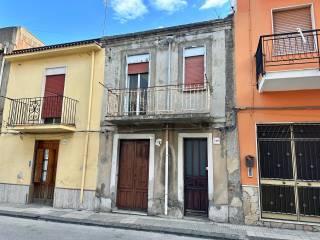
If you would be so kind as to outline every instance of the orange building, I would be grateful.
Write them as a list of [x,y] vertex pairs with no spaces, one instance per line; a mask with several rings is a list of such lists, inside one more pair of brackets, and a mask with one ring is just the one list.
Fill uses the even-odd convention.
[[235,16],[235,53],[236,93],[238,117],[241,170],[245,220],[247,224],[261,224],[279,226],[292,222],[295,226],[319,224],[320,220],[320,57],[319,49],[320,39],[320,0],[238,0]]

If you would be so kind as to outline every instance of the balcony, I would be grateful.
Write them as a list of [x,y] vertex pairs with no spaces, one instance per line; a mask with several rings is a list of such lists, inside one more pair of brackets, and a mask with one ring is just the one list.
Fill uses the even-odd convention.
[[257,87],[259,92],[282,91],[316,89],[320,89],[320,63],[319,40],[320,30],[313,30],[309,31],[301,31],[289,33],[270,35],[261,36],[259,42],[256,54],[256,69]]
[[11,99],[10,105],[9,116],[7,126],[9,130],[13,130],[25,133],[43,133],[66,132],[75,132],[75,121],[76,109],[78,101],[64,96],[49,96],[47,97],[25,98],[15,99]]
[[210,121],[211,103],[211,90],[210,83],[206,83],[201,85],[167,85],[136,89],[112,89],[108,91],[107,98],[107,111],[106,120],[112,122],[120,124],[134,121],[142,123],[177,122],[197,122]]

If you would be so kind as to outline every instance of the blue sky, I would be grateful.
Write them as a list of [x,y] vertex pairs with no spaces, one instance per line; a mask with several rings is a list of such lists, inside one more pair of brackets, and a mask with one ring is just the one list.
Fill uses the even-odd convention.
[[[235,0],[50,0],[34,0],[30,1],[18,0],[0,0],[1,5],[0,16],[0,27],[13,26],[23,26],[39,38],[46,44],[51,44],[81,40],[99,37],[103,35],[110,35],[140,31],[156,28],[171,26],[225,17],[231,12],[231,5]],[[106,2],[107,6],[106,24],[104,25]]]

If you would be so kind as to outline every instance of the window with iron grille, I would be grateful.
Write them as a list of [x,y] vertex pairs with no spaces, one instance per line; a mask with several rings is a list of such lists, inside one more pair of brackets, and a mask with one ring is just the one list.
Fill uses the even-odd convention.
[[286,124],[274,125],[257,125],[257,131],[259,158],[261,210],[263,218],[272,218],[306,222],[320,222],[320,128],[320,124]]

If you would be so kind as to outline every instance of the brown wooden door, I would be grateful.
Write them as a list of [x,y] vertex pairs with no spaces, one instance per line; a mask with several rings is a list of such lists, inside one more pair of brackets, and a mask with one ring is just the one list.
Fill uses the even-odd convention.
[[36,152],[35,163],[34,167],[33,188],[33,202],[41,203],[46,204],[52,204],[53,200],[55,184],[56,172],[58,152],[59,142],[57,141],[39,141]]
[[208,185],[207,162],[207,139],[197,138],[185,138],[184,141],[184,188],[185,214],[207,214],[208,210]]
[[125,209],[143,211],[147,211],[148,194],[149,150],[149,140],[121,140],[120,143],[119,170],[118,186],[117,195],[117,207],[121,209]]

